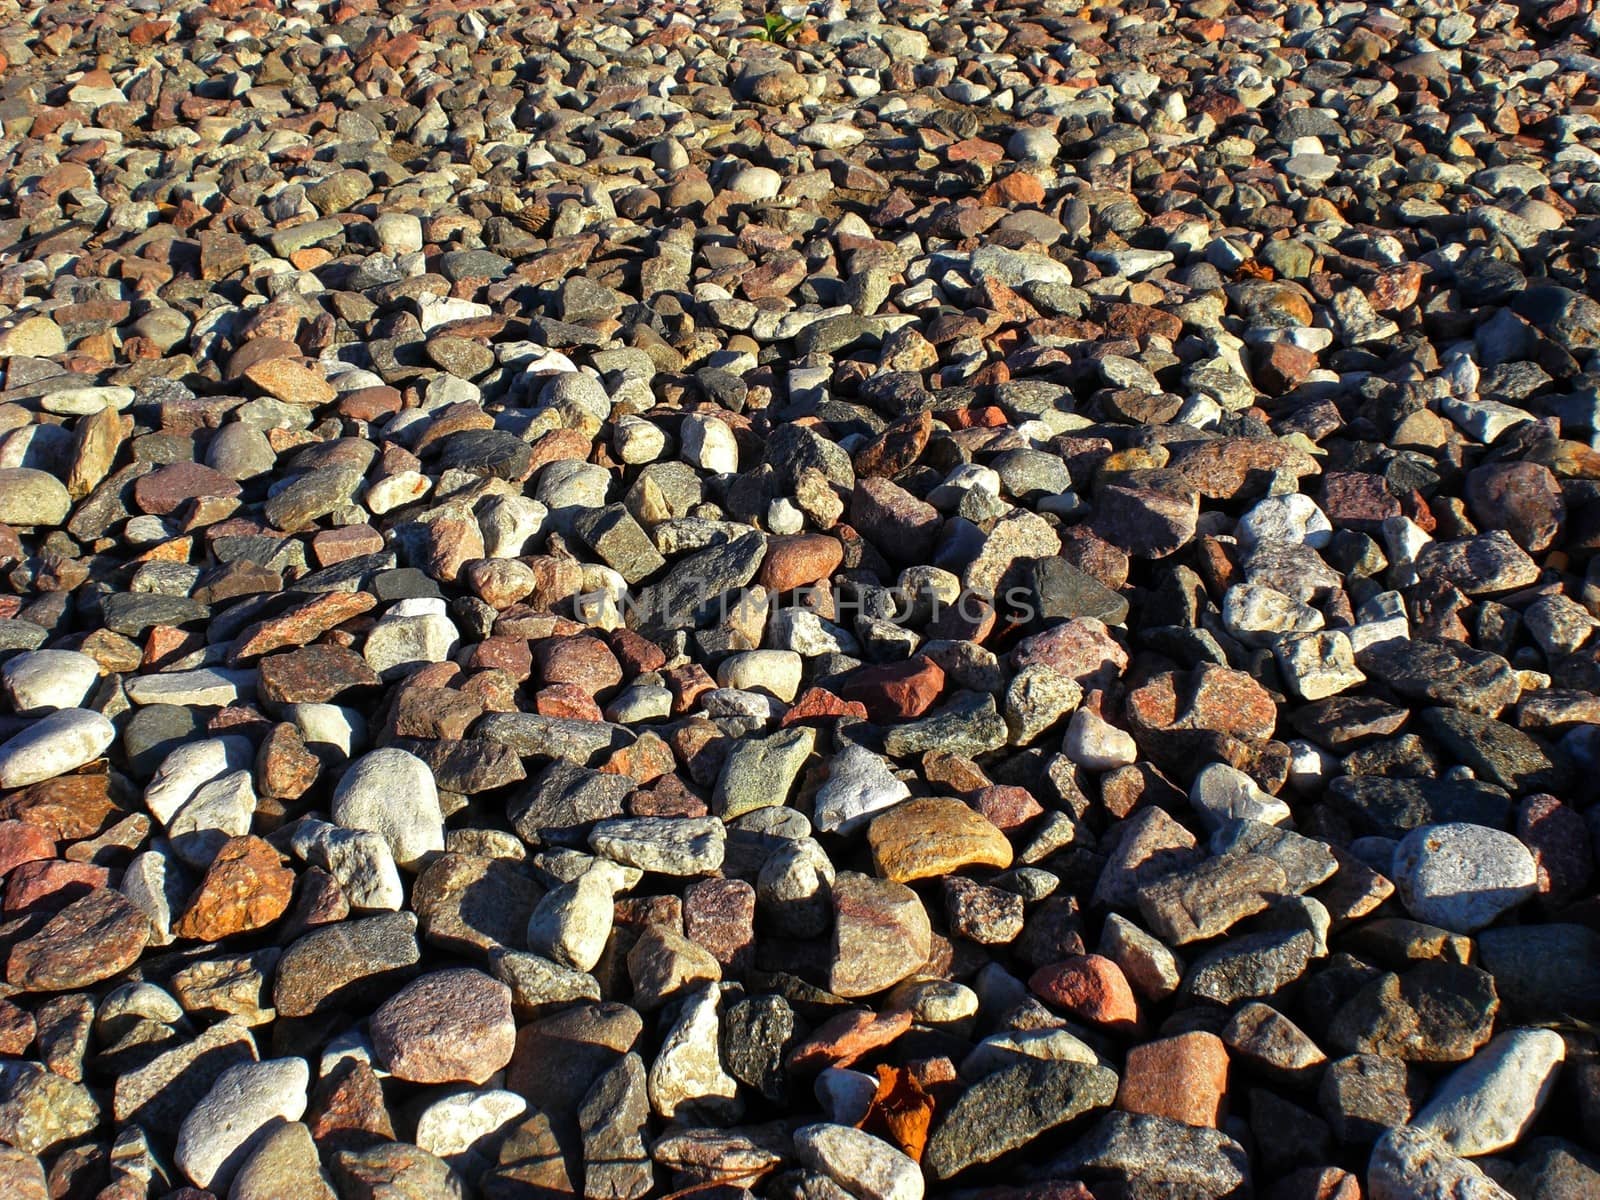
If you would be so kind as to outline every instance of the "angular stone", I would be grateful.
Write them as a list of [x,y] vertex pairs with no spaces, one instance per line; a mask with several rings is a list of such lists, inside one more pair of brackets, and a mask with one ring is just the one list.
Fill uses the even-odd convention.
[[833,880],[832,895],[835,915],[828,990],[846,998],[872,995],[891,987],[926,964],[931,947],[931,926],[919,896],[903,884],[844,871]]

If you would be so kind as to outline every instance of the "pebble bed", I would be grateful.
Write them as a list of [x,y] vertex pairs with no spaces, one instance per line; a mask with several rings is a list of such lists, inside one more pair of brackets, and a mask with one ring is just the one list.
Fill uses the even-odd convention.
[[840,0],[767,12],[754,4],[157,0],[5,3],[0,19],[0,1189],[3,1200],[923,1200],[1593,1200],[1600,1195],[1600,803],[1600,19],[1586,0],[1063,4],[1060,0]]

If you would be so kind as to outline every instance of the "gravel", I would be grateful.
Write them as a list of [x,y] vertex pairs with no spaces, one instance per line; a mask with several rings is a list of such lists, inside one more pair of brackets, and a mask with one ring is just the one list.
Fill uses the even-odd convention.
[[1112,8],[852,0],[757,4],[114,3],[13,12],[0,22],[0,1184],[5,1196],[644,1197],[706,1190],[770,1200],[956,1197],[1412,1200],[1587,1195],[1600,1185],[1600,954],[1591,776],[1600,765],[1600,63],[1592,5],[1142,3]]

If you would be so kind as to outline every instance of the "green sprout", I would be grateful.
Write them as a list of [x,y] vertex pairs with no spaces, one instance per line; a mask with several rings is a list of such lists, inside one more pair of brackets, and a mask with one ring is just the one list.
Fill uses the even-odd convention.
[[778,12],[770,12],[765,15],[762,27],[752,35],[755,39],[776,44],[784,44],[804,26],[804,19],[791,19]]

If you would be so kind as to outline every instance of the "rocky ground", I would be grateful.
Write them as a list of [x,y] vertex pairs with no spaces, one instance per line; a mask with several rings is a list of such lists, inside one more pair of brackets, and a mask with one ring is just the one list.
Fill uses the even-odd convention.
[[477,1197],[1104,1200],[1576,1200],[1600,1196],[1600,917],[1592,842],[1600,830],[1600,450],[1600,24],[1585,3],[992,3],[854,0],[772,14],[727,3],[111,2],[0,9],[0,1197],[268,1200]]

